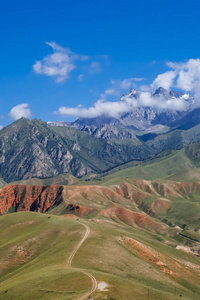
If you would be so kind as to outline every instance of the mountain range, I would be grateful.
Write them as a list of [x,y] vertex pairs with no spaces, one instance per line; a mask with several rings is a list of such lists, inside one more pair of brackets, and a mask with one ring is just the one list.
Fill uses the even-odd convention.
[[[79,118],[74,122],[49,122],[49,125],[54,126],[69,126],[74,127],[91,135],[94,135],[98,137],[108,138],[113,137],[108,134],[108,136],[105,135],[101,136],[101,131],[105,133],[105,129],[102,125],[107,125],[106,131],[110,131],[114,128],[118,128],[123,129],[125,139],[129,136],[132,139],[131,129],[135,131],[146,131],[155,132],[160,131],[167,126],[173,126],[173,122],[181,120],[190,112],[194,109],[194,100],[192,96],[188,93],[181,92],[177,91],[169,91],[161,87],[150,94],[153,101],[156,100],[157,103],[165,103],[168,101],[172,101],[179,99],[184,99],[188,104],[185,110],[180,110],[163,108],[155,105],[153,106],[142,106],[142,105],[133,107],[129,112],[122,113],[117,117],[112,117],[106,114],[103,114],[95,118]],[[117,102],[120,103],[131,100],[131,101],[139,99],[142,93],[139,91],[132,88],[120,98]],[[114,138],[123,138],[123,135],[119,134],[118,136],[116,132],[113,135]],[[128,136],[127,132],[131,132]]]
[[[130,161],[151,159],[167,149],[180,149],[189,144],[200,141],[200,109],[194,107],[194,100],[191,95],[180,92],[168,91],[162,88],[158,88],[151,96],[162,101],[166,101],[184,97],[188,103],[188,109],[183,111],[168,109],[164,109],[153,107],[137,107],[132,111],[121,115],[117,118],[113,118],[107,115],[103,115],[96,118],[80,118],[76,121],[72,123],[59,122],[47,123],[37,119],[29,120],[25,118],[21,118],[0,131],[0,171],[2,182],[8,182],[36,177],[41,178],[52,177],[64,173],[69,173],[77,177],[81,177],[87,174],[93,173],[98,174],[109,170]],[[122,96],[118,101],[124,101],[125,97],[138,99],[140,92],[132,89]]]

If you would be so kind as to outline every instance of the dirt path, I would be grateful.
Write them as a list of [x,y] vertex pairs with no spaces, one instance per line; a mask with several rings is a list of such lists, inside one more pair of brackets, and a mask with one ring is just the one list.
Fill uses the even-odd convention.
[[84,295],[81,297],[77,299],[79,300],[83,300],[91,295],[97,288],[97,281],[93,275],[82,269],[74,267],[71,266],[73,259],[75,255],[85,240],[86,240],[90,233],[90,228],[86,225],[80,222],[78,222],[86,228],[86,231],[82,239],[75,248],[70,255],[68,259],[67,264],[68,267],[73,269],[77,271],[79,271],[88,276],[92,281],[92,289]]

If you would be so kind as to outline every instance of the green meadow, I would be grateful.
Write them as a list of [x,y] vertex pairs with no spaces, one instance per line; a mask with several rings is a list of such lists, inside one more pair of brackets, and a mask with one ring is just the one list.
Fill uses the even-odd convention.
[[[93,299],[133,299],[140,300],[145,299],[160,300],[179,299],[180,295],[184,299],[193,299],[194,295],[200,295],[199,281],[200,277],[200,265],[198,257],[175,249],[176,245],[180,242],[171,237],[155,234],[145,230],[134,228],[125,224],[119,224],[106,218],[81,220],[90,227],[91,232],[74,257],[72,266],[86,270],[96,278],[98,283],[106,282],[106,288],[98,288],[92,295]],[[90,279],[78,270],[67,268],[67,259],[84,234],[85,229],[76,219],[37,213],[21,212],[0,217],[0,226],[1,230],[0,237],[1,244],[0,249],[1,268],[0,283],[0,299],[78,299],[91,289],[92,283]],[[127,239],[135,241],[137,246],[143,248],[132,247]],[[184,270],[188,271],[185,277]]]

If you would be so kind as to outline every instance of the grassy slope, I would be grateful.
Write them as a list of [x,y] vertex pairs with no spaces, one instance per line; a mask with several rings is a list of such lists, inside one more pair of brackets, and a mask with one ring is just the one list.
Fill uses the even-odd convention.
[[[0,258],[1,262],[0,285],[0,299],[18,299],[22,300],[33,299],[76,299],[77,294],[85,293],[90,283],[87,277],[79,273],[66,269],[66,260],[69,254],[80,239],[84,231],[82,226],[71,220],[54,216],[49,217],[46,215],[25,212],[27,213],[21,213],[11,214],[0,218],[0,225],[1,229],[0,236]],[[79,285],[76,284],[79,280]]]
[[[97,176],[98,181],[102,181],[103,185],[105,182],[106,184],[118,182],[124,178],[140,179],[145,180],[166,179],[170,180],[183,181],[196,181],[200,179],[200,143],[191,144],[180,150],[166,150],[161,152],[159,156],[153,159],[142,162],[137,161],[133,161],[129,162],[102,174],[101,176]],[[190,129],[194,131],[194,128]]]
[[187,182],[191,182],[200,181],[200,168],[190,168],[186,169],[178,171],[171,175],[165,178],[168,180],[176,181]]
[[[136,161],[133,161],[115,168],[109,172],[105,173],[105,175],[114,173],[120,170],[123,172],[119,173],[116,173],[116,177],[131,177],[141,179],[145,179],[150,180],[158,178],[165,178],[181,170],[186,170],[192,168],[200,167],[199,154],[200,144],[198,143],[200,136],[200,125],[197,125],[188,130],[177,130],[169,132],[159,135],[155,138],[143,144],[146,148],[146,151],[149,152],[150,156],[154,155],[160,151],[163,152],[171,151],[173,153],[162,158],[155,158],[146,162],[141,163]],[[125,139],[123,143],[129,143],[131,142]],[[182,149],[180,148],[187,147],[179,151],[171,149]],[[133,170],[127,168],[130,167],[134,167]],[[194,176],[194,180],[197,178]],[[190,144],[191,143],[196,143],[194,144]]]
[[31,185],[43,186],[52,185],[65,185],[72,184],[76,182],[78,182],[78,178],[74,177],[73,175],[69,174],[65,173],[67,174],[60,174],[54,177],[46,178],[47,179],[35,178],[31,178],[26,180],[22,180],[13,182],[14,184]]
[[[181,149],[183,150],[176,151],[169,155],[163,157],[150,160],[146,162],[140,163],[137,165],[129,167],[131,163],[123,165],[123,169],[112,173],[108,175],[96,178],[101,180],[103,184],[114,184],[115,182],[119,182],[119,177],[121,181],[123,178],[127,178],[147,180],[163,179],[177,172],[187,169],[195,168],[195,163],[188,158],[185,153],[185,149]],[[134,161],[133,164],[137,164]],[[92,180],[90,183],[91,184]]]
[[[161,300],[177,299],[173,295],[176,287],[177,298],[181,294],[184,299],[193,299],[194,291],[200,294],[198,286],[200,275],[198,268],[199,262],[198,258],[175,249],[177,242],[169,238],[149,233],[144,230],[140,230],[103,219],[97,221],[84,221],[91,229],[91,234],[81,247],[73,261],[74,266],[86,269],[94,275],[98,281],[104,281],[109,285],[107,291],[97,290],[92,297],[96,300],[104,298],[118,300],[132,299],[139,300],[146,299],[149,291],[150,299]],[[71,271],[66,268],[66,260],[71,250],[78,242],[83,234],[83,229],[76,220],[53,216],[44,215],[24,212],[5,216],[0,218],[1,231],[0,236],[1,245],[0,250],[1,263],[0,290],[0,299],[78,299],[83,292],[91,288],[91,283],[89,279],[78,272]],[[141,256],[142,251],[138,252],[126,242],[126,237],[139,241],[153,253],[159,252],[159,261],[163,262],[166,269],[173,271],[174,275],[165,274],[153,258],[147,259]],[[191,267],[185,266],[186,261]],[[184,269],[188,276],[185,278]]]
[[[146,299],[147,295],[147,289],[150,288],[150,299],[173,299],[174,288],[176,287],[178,295],[183,294],[185,299],[192,299],[193,293],[190,289],[199,293],[200,291],[198,288],[199,273],[197,274],[190,268],[190,275],[184,283],[184,277],[180,270],[184,270],[185,266],[174,267],[176,261],[187,261],[199,265],[199,259],[192,256],[174,249],[176,242],[172,240],[167,240],[174,246],[169,246],[165,245],[163,237],[156,235],[148,234],[147,232],[134,229],[125,226],[120,228],[111,223],[107,224],[102,220],[101,227],[96,224],[91,226],[95,233],[95,239],[93,234],[85,245],[84,243],[82,250],[83,256],[78,256],[76,260],[77,267],[78,266],[94,269],[96,276],[100,276],[100,280],[103,280],[110,284],[109,296],[115,299],[133,299],[133,294],[135,299]],[[176,276],[169,276],[162,272],[152,259],[148,260],[143,259],[138,253],[123,243],[123,239],[127,236],[136,240],[147,246],[147,248],[159,253],[159,259],[163,262],[168,269],[173,271]],[[99,298],[93,298],[100,299],[105,293],[98,292]],[[98,243],[98,248],[95,247]]]

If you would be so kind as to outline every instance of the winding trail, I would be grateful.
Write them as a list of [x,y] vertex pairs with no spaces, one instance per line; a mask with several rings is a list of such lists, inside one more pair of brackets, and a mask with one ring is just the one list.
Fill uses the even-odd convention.
[[82,239],[71,253],[68,259],[67,263],[67,267],[68,267],[77,271],[81,272],[89,277],[92,281],[92,289],[84,295],[81,297],[77,299],[79,300],[83,300],[91,295],[97,288],[97,281],[93,275],[86,271],[82,269],[70,266],[72,265],[72,263],[73,259],[79,249],[85,240],[86,240],[90,233],[90,228],[86,225],[80,222],[78,222],[86,228],[86,231]]

